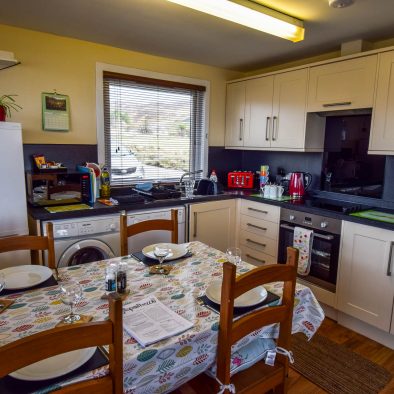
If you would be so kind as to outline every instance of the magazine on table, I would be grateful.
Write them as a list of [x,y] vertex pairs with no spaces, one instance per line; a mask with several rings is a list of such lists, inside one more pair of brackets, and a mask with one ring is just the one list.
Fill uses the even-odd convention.
[[154,295],[143,299],[137,302],[126,305],[124,309],[123,323],[125,331],[137,340],[139,344],[144,347],[151,344],[178,334],[192,327],[193,324],[173,311],[162,303]]

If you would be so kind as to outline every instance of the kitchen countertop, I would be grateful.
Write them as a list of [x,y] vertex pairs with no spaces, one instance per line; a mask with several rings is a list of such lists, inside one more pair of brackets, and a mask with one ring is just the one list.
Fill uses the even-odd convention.
[[334,218],[390,230],[394,231],[394,224],[383,222],[352,216],[340,212],[336,212],[316,207],[310,206],[308,199],[303,200],[278,201],[256,196],[259,192],[248,190],[226,190],[223,194],[204,196],[197,196],[193,198],[180,198],[160,200],[154,200],[146,199],[145,202],[137,203],[124,203],[114,206],[107,206],[97,202],[93,205],[91,209],[54,213],[50,213],[41,207],[36,207],[28,206],[28,214],[35,220],[45,221],[88,217],[102,215],[114,214],[125,210],[129,212],[132,211],[154,209],[176,206],[187,204],[199,203],[237,198],[269,204],[285,208]]

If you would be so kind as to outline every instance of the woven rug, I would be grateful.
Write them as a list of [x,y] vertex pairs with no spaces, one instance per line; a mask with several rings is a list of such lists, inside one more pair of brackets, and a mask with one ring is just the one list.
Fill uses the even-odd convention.
[[318,334],[314,335],[309,343],[303,334],[297,334],[292,336],[292,343],[291,350],[293,351],[295,362],[291,367],[312,382],[328,392],[334,394],[373,394],[377,393],[384,388],[391,378],[391,373],[384,368],[351,351],[344,346],[333,342],[327,338]]

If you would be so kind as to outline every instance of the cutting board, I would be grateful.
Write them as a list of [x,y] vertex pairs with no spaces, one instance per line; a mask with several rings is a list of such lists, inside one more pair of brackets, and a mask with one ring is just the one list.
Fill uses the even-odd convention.
[[354,216],[373,220],[390,223],[394,224],[394,214],[389,213],[380,211],[371,210],[367,210],[365,211],[358,212],[349,214],[353,216]]

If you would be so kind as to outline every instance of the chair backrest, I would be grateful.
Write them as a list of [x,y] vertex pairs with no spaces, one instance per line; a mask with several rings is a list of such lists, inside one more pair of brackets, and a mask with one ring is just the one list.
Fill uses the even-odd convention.
[[0,360],[4,360],[0,364],[0,377],[3,377],[14,371],[41,360],[70,351],[96,346],[109,345],[109,375],[96,379],[86,381],[67,386],[63,389],[55,392],[60,393],[123,393],[123,343],[122,300],[118,295],[112,294],[109,298],[109,320],[97,322],[74,324],[55,328],[28,336],[0,347]]
[[[220,320],[217,359],[217,377],[224,384],[230,384],[231,346],[246,335],[264,326],[280,322],[280,330],[277,345],[288,350],[290,342],[297,269],[298,259],[298,249],[287,247],[287,264],[275,264],[254,269],[236,278],[236,266],[228,262],[223,264],[223,281],[221,297]],[[268,307],[255,311],[233,321],[233,313],[234,299],[257,286],[272,282],[283,282],[283,295],[281,305]],[[287,358],[278,356],[277,361],[287,366]]]
[[[49,268],[53,269],[56,267],[53,230],[53,225],[50,221],[46,224],[46,228],[47,236],[33,236],[29,235],[23,236],[12,236],[8,237],[0,238],[0,253],[20,250],[41,251],[47,250],[48,251],[47,255],[48,259],[47,263]],[[32,263],[37,264],[39,263],[37,253],[32,253]]]
[[128,238],[137,234],[149,231],[156,230],[164,230],[171,231],[171,243],[178,243],[178,210],[174,209],[171,212],[171,219],[166,219],[148,220],[127,226],[127,215],[122,212],[120,219],[120,227],[121,249],[121,255],[124,256],[128,254]]

